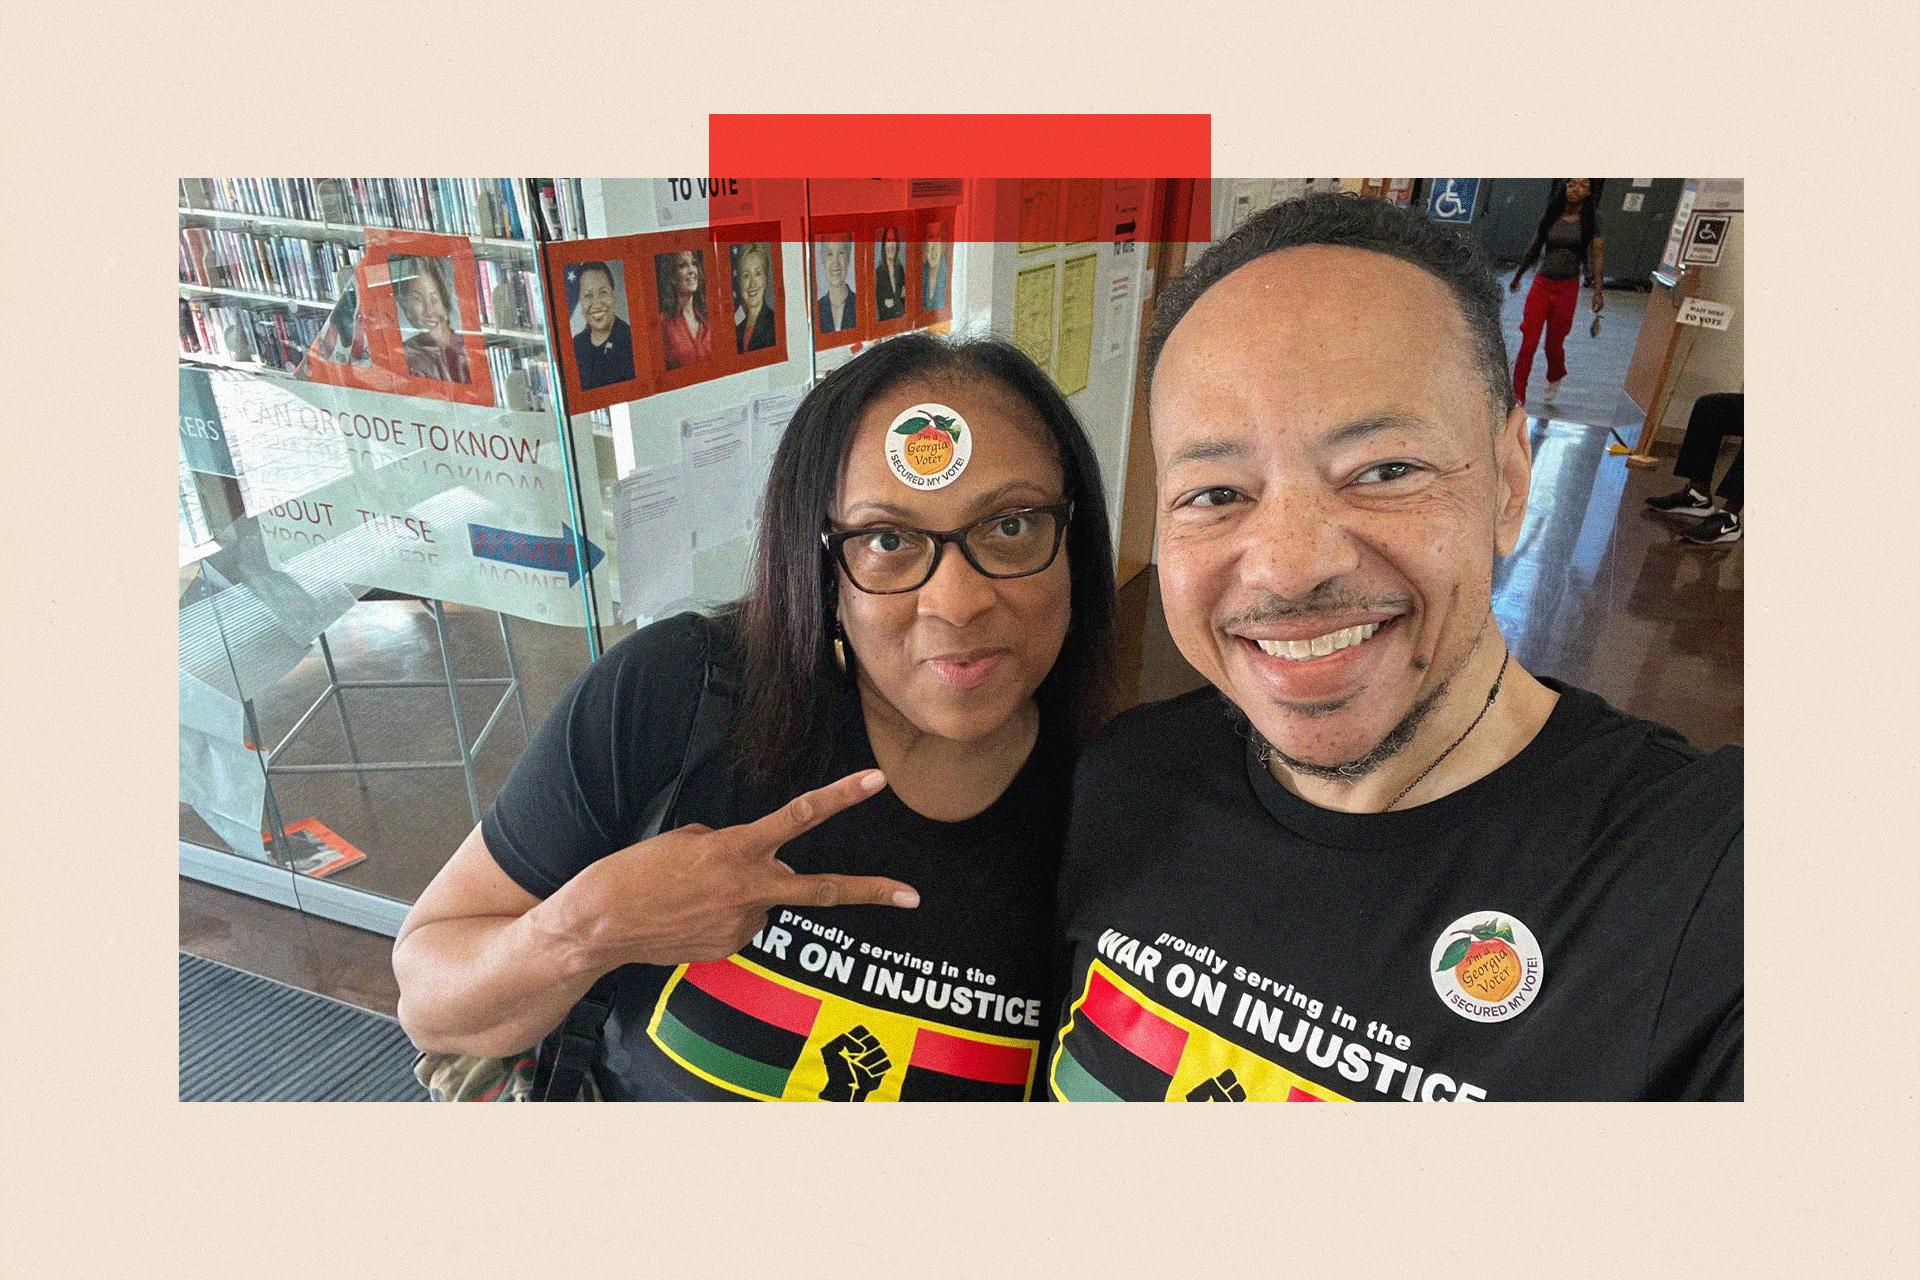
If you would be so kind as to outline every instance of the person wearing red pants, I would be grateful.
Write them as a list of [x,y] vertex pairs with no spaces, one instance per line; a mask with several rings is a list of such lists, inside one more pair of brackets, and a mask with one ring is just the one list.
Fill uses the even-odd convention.
[[1510,282],[1510,291],[1517,292],[1524,272],[1537,261],[1540,265],[1524,304],[1521,340],[1514,368],[1513,383],[1516,399],[1524,405],[1530,368],[1544,328],[1548,379],[1543,401],[1552,403],[1566,374],[1564,340],[1572,325],[1577,307],[1582,267],[1587,266],[1593,285],[1592,310],[1599,314],[1604,308],[1603,242],[1599,230],[1593,180],[1585,178],[1567,178],[1553,194],[1533,240]]

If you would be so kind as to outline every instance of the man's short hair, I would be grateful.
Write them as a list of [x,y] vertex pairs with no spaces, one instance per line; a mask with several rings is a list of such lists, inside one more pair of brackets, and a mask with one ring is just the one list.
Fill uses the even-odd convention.
[[1502,294],[1485,253],[1469,235],[1429,219],[1420,210],[1354,194],[1318,192],[1272,206],[1208,249],[1160,293],[1145,349],[1150,378],[1168,336],[1203,293],[1235,270],[1269,253],[1309,245],[1352,247],[1395,257],[1423,270],[1445,285],[1460,306],[1489,398],[1502,419],[1516,405],[1501,324]]

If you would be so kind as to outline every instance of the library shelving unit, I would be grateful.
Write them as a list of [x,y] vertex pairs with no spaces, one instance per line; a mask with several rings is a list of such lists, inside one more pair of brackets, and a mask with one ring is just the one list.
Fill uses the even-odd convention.
[[579,182],[567,179],[394,179],[278,178],[274,179],[183,179],[180,183],[180,339],[182,360],[247,370],[295,371],[352,278],[370,227],[466,236],[474,247],[482,313],[479,319],[499,405],[541,413],[551,409],[550,353],[542,324],[534,254],[539,240],[577,238],[586,233]]

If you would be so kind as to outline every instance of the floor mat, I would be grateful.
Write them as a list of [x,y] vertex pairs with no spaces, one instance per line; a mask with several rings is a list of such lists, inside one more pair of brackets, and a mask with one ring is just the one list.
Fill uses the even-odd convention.
[[181,1101],[425,1101],[428,1097],[410,1073],[415,1051],[398,1024],[380,1015],[181,952],[179,974],[179,1084]]

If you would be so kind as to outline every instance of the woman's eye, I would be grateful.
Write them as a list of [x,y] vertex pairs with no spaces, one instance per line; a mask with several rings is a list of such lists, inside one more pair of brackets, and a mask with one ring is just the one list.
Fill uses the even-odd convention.
[[993,532],[1002,537],[1013,538],[1018,537],[1028,529],[1030,518],[1023,516],[1008,516],[998,521],[992,526]]
[[899,551],[904,544],[904,540],[898,532],[887,530],[872,535],[870,542],[873,547],[882,552],[890,553]]
[[1418,464],[1405,461],[1392,461],[1373,465],[1354,476],[1355,483],[1368,484],[1389,483],[1406,478],[1420,470]]
[[1236,490],[1226,487],[1212,487],[1198,491],[1182,501],[1179,505],[1206,508],[1225,506],[1240,500],[1241,496]]

